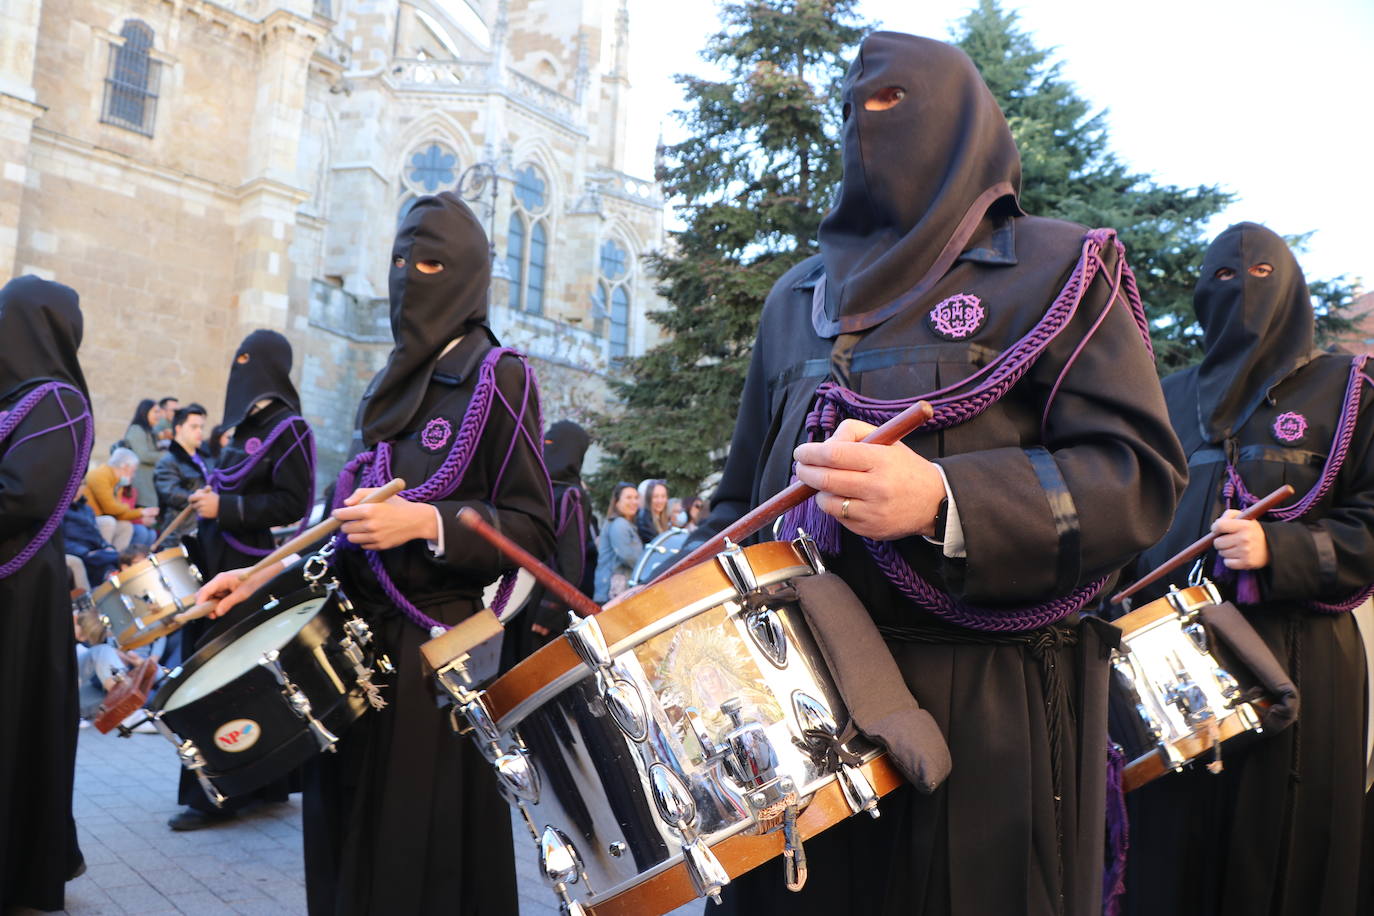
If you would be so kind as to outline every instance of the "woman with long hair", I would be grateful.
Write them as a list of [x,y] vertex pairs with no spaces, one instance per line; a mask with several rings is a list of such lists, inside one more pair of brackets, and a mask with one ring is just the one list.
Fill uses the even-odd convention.
[[635,521],[640,540],[644,543],[650,542],[659,534],[669,529],[673,524],[668,510],[669,492],[665,481],[661,479],[645,479],[639,484],[638,493],[640,506]]
[[603,603],[625,591],[634,568],[644,550],[644,543],[636,527],[635,520],[641,496],[632,483],[620,482],[615,485],[598,542],[598,558],[595,579],[595,601]]
[[155,400],[146,397],[139,402],[124,438],[127,445],[138,457],[139,461],[133,482],[136,492],[136,506],[157,506],[157,500],[154,482],[154,469],[162,454],[157,445],[158,440],[154,427],[162,417],[162,411]]

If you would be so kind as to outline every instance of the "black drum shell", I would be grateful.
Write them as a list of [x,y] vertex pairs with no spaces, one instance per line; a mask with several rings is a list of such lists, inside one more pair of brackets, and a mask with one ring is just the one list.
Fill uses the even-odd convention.
[[[215,691],[175,709],[163,712],[164,707],[190,676],[254,628],[284,612],[325,594],[325,589],[305,588],[264,606],[198,650],[176,673],[168,678],[149,706],[180,739],[192,741],[206,762],[204,773],[228,797],[247,793],[285,775],[322,750],[307,722],[293,711],[272,671],[257,663]],[[352,665],[339,647],[345,619],[336,594],[329,594],[314,616],[278,650],[278,660],[291,682],[309,699],[314,717],[337,737],[368,709],[368,701],[356,681]],[[214,738],[219,727],[236,719],[251,719],[260,729],[259,737],[247,750],[230,752],[219,747]],[[343,690],[321,666],[316,649],[321,650]]]

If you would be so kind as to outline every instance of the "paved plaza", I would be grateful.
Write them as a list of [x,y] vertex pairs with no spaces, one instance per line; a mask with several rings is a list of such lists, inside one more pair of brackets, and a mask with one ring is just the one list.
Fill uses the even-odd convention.
[[[179,766],[170,743],[157,734],[136,734],[126,740],[87,728],[80,733],[73,808],[88,872],[67,885],[65,913],[75,916],[117,916],[185,913],[197,916],[303,916],[306,912],[302,857],[300,795],[293,795],[288,803],[249,809],[233,821],[219,827],[184,833],[171,832],[165,822],[180,808],[175,802]],[[537,874],[533,851],[527,846],[517,857],[521,916],[558,916],[552,894]],[[701,913],[702,903],[682,907],[674,916]],[[38,916],[38,911],[20,910],[16,916]]]

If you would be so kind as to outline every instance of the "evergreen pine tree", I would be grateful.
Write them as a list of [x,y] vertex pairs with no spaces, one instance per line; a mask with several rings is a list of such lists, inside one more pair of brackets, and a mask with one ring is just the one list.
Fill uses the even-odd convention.
[[679,74],[688,107],[676,113],[689,138],[666,148],[659,178],[686,226],[672,235],[672,249],[649,258],[669,307],[650,316],[669,336],[646,354],[619,363],[612,386],[622,409],[592,418],[593,434],[609,454],[595,479],[605,490],[613,480],[665,476],[673,494],[692,494],[720,466],[731,436],[762,301],[777,278],[795,263],[816,252],[816,232],[840,174],[838,85],[862,31],[853,12],[855,0],[749,0],[721,4],[722,26],[701,55],[725,74],[720,81]]

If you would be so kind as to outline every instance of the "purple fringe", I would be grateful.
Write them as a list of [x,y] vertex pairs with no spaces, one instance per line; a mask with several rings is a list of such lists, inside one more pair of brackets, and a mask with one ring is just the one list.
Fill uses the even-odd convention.
[[[542,419],[539,415],[537,381],[520,353],[510,348],[492,348],[479,366],[478,379],[460,425],[442,465],[428,480],[399,494],[404,499],[414,502],[435,502],[448,496],[461,484],[475,456],[478,443],[486,427],[492,406],[498,400],[515,421],[515,433],[493,487],[494,496],[515,448],[515,440],[523,437],[543,464],[541,450],[524,427],[524,418],[530,410],[534,411],[535,429],[542,431]],[[337,508],[358,487],[379,487],[391,479],[391,442],[382,441],[372,450],[360,453],[347,463],[338,476],[333,508]],[[385,594],[410,621],[427,630],[447,630],[448,626],[426,615],[401,592],[386,570],[380,552],[367,550],[367,561]],[[525,395],[518,411],[505,400],[496,386],[495,366],[507,354],[520,357],[525,372]],[[503,574],[492,608],[493,613],[500,616],[513,590],[516,574],[512,571]],[[340,532],[335,538],[336,547],[358,549]]]
[[1124,754],[1118,745],[1109,741],[1107,759],[1106,798],[1106,845],[1110,858],[1104,870],[1103,885],[1103,916],[1118,916],[1120,909],[1120,898],[1125,890],[1125,878],[1127,855],[1129,848],[1129,820],[1124,795],[1122,780],[1125,764]]
[[[44,397],[54,393],[57,404],[65,419],[63,423],[29,435],[5,448],[5,455],[24,442],[63,429],[69,430],[75,452],[72,470],[59,502],[33,539],[13,557],[0,566],[0,579],[7,578],[26,564],[52,537],[75,497],[85,476],[93,442],[93,429],[92,416],[88,402],[80,390],[67,383],[54,381],[42,384],[27,394],[9,411],[0,418],[0,442],[7,440]],[[84,410],[73,419],[62,400],[61,391],[68,391],[76,395]],[[83,434],[78,437],[77,426],[85,421]]]
[[840,526],[838,520],[819,509],[814,496],[785,513],[781,530],[785,533],[790,533],[788,539],[796,536],[795,532],[802,530],[812,537],[821,553],[827,556],[836,556],[840,549]]

